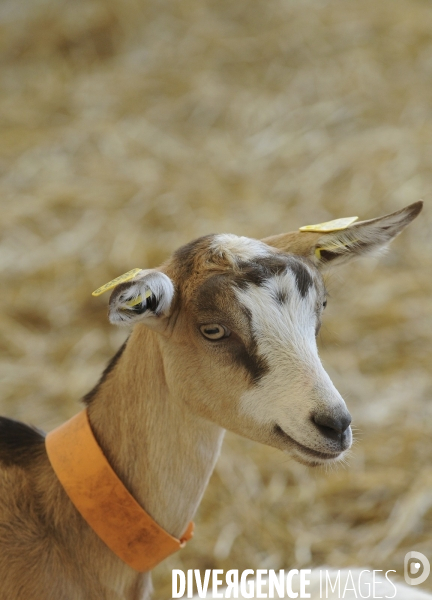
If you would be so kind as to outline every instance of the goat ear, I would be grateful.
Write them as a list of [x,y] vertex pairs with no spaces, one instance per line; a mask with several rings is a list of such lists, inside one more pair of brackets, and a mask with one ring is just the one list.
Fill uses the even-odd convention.
[[386,247],[422,210],[423,202],[419,201],[409,206],[392,214],[374,219],[355,223],[341,230],[326,233],[309,231],[305,232],[294,232],[263,239],[264,243],[290,253],[306,256],[314,262],[317,267],[323,270],[334,265],[343,264],[356,257],[376,252]]
[[150,327],[157,328],[169,313],[174,293],[174,287],[170,278],[162,272],[152,269],[140,271],[131,281],[120,284],[114,288],[109,301],[109,319],[111,323],[118,325],[132,325],[141,321]]

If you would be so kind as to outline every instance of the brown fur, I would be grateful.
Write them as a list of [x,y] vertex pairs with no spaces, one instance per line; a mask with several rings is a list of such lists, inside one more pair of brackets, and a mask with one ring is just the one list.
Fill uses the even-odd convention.
[[[270,246],[267,258],[252,260],[237,259],[229,248],[216,250],[211,247],[213,236],[202,238],[178,250],[161,269],[174,282],[175,294],[169,315],[154,318],[155,326],[137,323],[125,345],[110,364],[96,388],[85,397],[89,407],[89,417],[97,439],[116,472],[141,505],[172,535],[180,536],[195,513],[217,458],[225,428],[282,449],[285,442],[271,430],[257,429],[256,424],[238,409],[238,398],[267,371],[266,360],[258,355],[250,324],[250,314],[236,303],[231,286],[255,285],[290,264],[294,264],[299,290],[305,293],[312,283],[295,254],[300,255],[320,267],[314,253],[315,247],[333,241],[336,235],[308,234],[294,232],[263,240]],[[104,545],[83,520],[69,500],[48,463],[41,434],[22,425],[3,420],[0,426],[0,600],[139,600],[151,593],[150,575],[137,573],[123,563]],[[224,342],[210,347],[198,332],[197,323],[213,322],[221,317],[237,334],[226,346]],[[380,245],[392,238],[418,214],[421,207],[418,203],[400,212],[400,218],[376,221]],[[343,251],[335,251],[335,258],[365,249],[345,237]],[[373,230],[362,233],[363,224],[356,224],[353,238],[375,239]]]

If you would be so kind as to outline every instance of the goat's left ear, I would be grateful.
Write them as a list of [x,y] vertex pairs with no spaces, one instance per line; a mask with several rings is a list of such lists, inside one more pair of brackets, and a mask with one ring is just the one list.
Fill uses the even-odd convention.
[[118,325],[132,325],[138,322],[142,322],[153,328],[158,328],[163,325],[163,321],[168,317],[174,293],[174,287],[170,277],[159,271],[151,269],[141,271],[130,281],[120,284],[114,288],[109,301],[109,319],[111,323]]
[[355,223],[341,230],[327,232],[299,231],[270,237],[261,240],[269,245],[290,253],[306,256],[314,262],[317,267],[323,270],[329,267],[345,263],[353,258],[378,251],[388,245],[420,212],[424,203],[421,200],[409,206],[392,214],[374,219]]

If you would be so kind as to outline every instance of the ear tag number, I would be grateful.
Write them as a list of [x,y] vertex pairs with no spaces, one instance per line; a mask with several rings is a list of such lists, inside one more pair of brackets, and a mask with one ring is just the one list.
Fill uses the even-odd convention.
[[123,283],[132,279],[143,269],[140,268],[135,268],[125,273],[103,285],[97,289],[93,293],[92,291],[92,296],[98,296],[122,283]]
[[[135,298],[135,299],[128,301],[125,303],[127,306],[132,308],[142,302],[143,298],[142,295],[140,295]],[[146,299],[145,300],[151,296],[152,294],[151,290],[147,290],[144,297]]]
[[303,226],[298,229],[302,232],[333,232],[343,230],[345,229],[357,220],[358,218],[357,216],[353,217],[342,218],[319,224]]

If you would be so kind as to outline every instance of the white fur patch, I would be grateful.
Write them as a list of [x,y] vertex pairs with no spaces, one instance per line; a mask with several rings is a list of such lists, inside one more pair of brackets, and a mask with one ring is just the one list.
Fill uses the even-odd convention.
[[270,255],[269,247],[260,241],[242,236],[237,236],[233,234],[219,234],[212,241],[210,247],[214,251],[226,256],[231,259],[231,262],[244,261],[250,260],[256,257],[262,257]]
[[[240,408],[259,426],[272,427],[276,425],[297,442],[319,452],[332,452],[337,451],[332,441],[325,439],[311,421],[311,414],[318,412],[335,413],[346,410],[345,404],[323,367],[319,358],[315,335],[315,328],[317,323],[316,308],[318,300],[316,287],[312,286],[303,298],[298,291],[294,274],[288,269],[286,273],[274,277],[261,286],[250,286],[246,291],[237,289],[236,293],[240,302],[249,309],[252,317],[252,327],[257,344],[257,353],[265,359],[270,371],[241,397]],[[278,303],[275,298],[282,293],[286,300]]]

